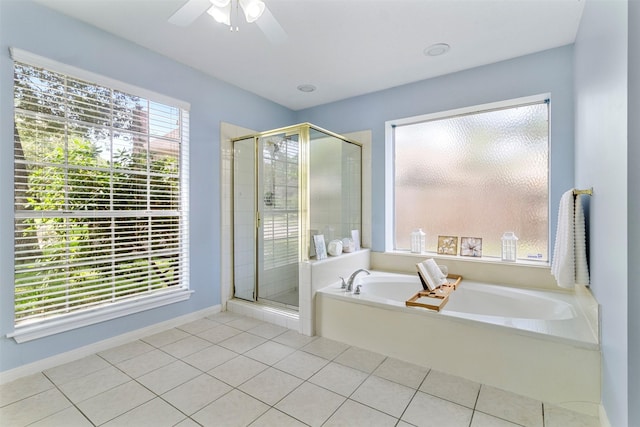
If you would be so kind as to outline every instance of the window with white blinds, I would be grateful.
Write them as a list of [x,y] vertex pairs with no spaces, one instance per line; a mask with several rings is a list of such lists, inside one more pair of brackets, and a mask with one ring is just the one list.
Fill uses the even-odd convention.
[[188,107],[173,104],[165,98],[154,99],[145,92],[125,91],[95,81],[20,61],[14,51],[14,147],[15,229],[15,322],[17,328],[90,311],[113,310],[114,306],[156,298],[167,300],[167,294],[188,291]]

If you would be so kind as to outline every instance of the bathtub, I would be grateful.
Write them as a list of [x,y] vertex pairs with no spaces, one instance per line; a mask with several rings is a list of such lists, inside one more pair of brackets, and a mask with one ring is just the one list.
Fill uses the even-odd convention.
[[374,272],[369,276],[359,275],[353,286],[360,286],[360,295],[342,291],[338,282],[318,291],[316,295],[316,331],[319,335],[424,366],[592,415],[597,415],[600,398],[600,355],[597,330],[597,316],[592,313],[595,302],[587,290],[581,289],[574,293],[531,290],[464,280],[440,312],[418,307],[406,307],[405,301],[423,288],[417,276]]

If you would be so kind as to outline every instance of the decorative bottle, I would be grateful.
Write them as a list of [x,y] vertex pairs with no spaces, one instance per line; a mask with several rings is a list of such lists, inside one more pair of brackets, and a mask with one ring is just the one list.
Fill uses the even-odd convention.
[[425,252],[426,248],[426,233],[423,232],[421,228],[414,230],[411,234],[411,253],[421,253]]
[[516,262],[517,258],[517,244],[518,238],[514,232],[505,232],[501,238],[502,244],[502,261],[511,262]]

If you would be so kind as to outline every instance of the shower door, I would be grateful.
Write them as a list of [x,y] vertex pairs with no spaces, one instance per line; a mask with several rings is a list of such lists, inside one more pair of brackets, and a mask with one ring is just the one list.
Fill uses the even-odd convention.
[[298,307],[298,279],[300,255],[299,195],[299,134],[281,133],[258,138],[258,152],[260,158],[258,164],[258,258],[258,299],[293,307]]
[[257,181],[256,158],[256,137],[250,137],[234,142],[233,167],[233,255],[234,269],[234,297],[252,301],[256,301],[257,271],[256,226],[257,222],[256,217],[256,185]]
[[260,300],[294,308],[298,306],[298,276],[300,255],[299,158],[299,133],[280,133],[272,135],[242,139],[234,142],[233,188],[234,194],[234,297],[250,301]]

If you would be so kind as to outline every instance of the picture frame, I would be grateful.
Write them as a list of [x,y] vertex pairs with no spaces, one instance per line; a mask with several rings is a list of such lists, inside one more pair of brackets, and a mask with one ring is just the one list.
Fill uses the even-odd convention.
[[314,236],[319,233],[319,231],[315,229],[311,229],[310,231],[309,229],[309,258],[312,258],[316,256],[314,237]]
[[318,260],[322,260],[327,258],[327,254],[326,247],[324,239],[324,235],[318,234],[313,236],[314,240],[314,246],[316,254],[316,259]]
[[457,255],[458,236],[438,236],[437,253],[443,255]]
[[482,257],[482,238],[474,237],[461,237],[460,248],[460,256],[477,257]]

